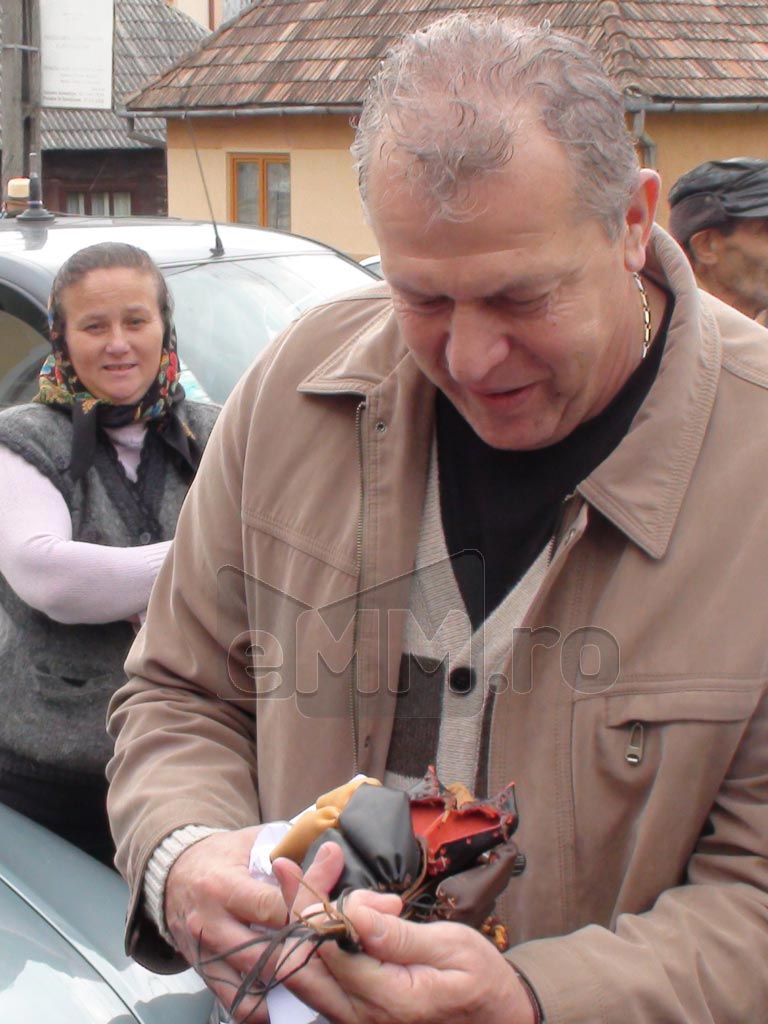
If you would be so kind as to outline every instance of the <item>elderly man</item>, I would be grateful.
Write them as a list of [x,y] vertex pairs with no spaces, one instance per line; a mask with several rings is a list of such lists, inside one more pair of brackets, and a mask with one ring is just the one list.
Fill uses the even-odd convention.
[[[136,958],[158,969],[215,958],[205,974],[225,1005],[259,958],[250,924],[276,928],[331,891],[342,867],[339,847],[325,843],[299,885],[296,866],[276,860],[277,887],[248,876],[248,853],[261,824],[288,818],[359,771],[404,789],[433,763],[444,780],[462,782],[482,797],[516,780],[527,869],[509,883],[497,907],[512,944],[504,955],[479,933],[455,922],[421,924],[402,919],[397,896],[358,890],[343,905],[364,951],[353,955],[327,943],[285,981],[295,994],[331,1022],[421,1022],[675,1024],[759,1020],[768,1004],[768,731],[764,610],[768,603],[768,493],[763,482],[768,432],[768,358],[763,329],[699,290],[682,251],[654,222],[658,175],[638,167],[619,95],[585,46],[549,30],[456,15],[406,39],[386,58],[366,100],[354,144],[363,200],[381,251],[386,282],[304,316],[244,378],[220,418],[127,667],[132,677],[114,701],[110,804],[120,867],[133,887],[127,939]],[[239,1004],[235,1019],[264,1019],[255,995]],[[289,951],[281,978],[304,958]]]
[[754,158],[735,158],[726,160],[705,162],[680,177],[669,192],[671,234],[685,249],[701,287],[747,315],[765,323],[768,312],[768,161]]

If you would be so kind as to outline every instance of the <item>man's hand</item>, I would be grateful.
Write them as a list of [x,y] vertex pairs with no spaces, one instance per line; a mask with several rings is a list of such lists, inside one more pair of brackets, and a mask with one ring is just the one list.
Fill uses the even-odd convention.
[[[214,834],[188,848],[176,860],[168,875],[165,896],[165,913],[167,926],[178,948],[192,966],[212,957],[222,957],[201,970],[207,983],[222,1004],[228,1009],[245,972],[256,963],[264,947],[253,944],[255,936],[249,925],[256,924],[278,929],[287,922],[288,912],[279,888],[253,879],[248,872],[249,853],[259,826]],[[255,1001],[250,999],[243,1002],[238,1014],[240,1018],[251,1012],[250,1021],[267,1020],[266,1008],[259,1015],[253,1014]],[[231,952],[247,944],[251,947]]]
[[[326,942],[312,959],[287,982],[296,995],[335,1024],[407,1024],[411,1022],[443,1024],[466,1024],[481,1020],[486,1024],[534,1024],[533,1007],[516,973],[486,938],[466,926],[449,923],[416,924],[398,918],[402,903],[396,896],[357,890],[343,903],[343,911],[355,930],[365,952],[358,954],[343,953],[334,942]],[[327,880],[340,872],[340,848],[327,843],[305,875],[306,886],[297,883],[297,866],[278,860],[273,867],[294,913],[302,913],[318,901],[313,892],[327,896]],[[303,955],[299,948],[296,959]]]

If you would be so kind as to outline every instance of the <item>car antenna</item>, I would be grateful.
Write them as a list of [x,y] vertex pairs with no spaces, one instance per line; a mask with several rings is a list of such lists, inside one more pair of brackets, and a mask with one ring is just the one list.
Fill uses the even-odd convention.
[[209,192],[200,158],[194,132],[190,121],[184,113],[183,117],[193,146],[204,191],[207,202],[215,239],[214,247],[210,251],[213,256],[218,257],[225,255],[225,251],[219,234],[214,214]]
[[29,195],[27,208],[16,217],[17,222],[48,222],[55,219],[54,215],[44,207],[42,200],[42,188],[40,179],[37,173],[31,172],[29,176]]

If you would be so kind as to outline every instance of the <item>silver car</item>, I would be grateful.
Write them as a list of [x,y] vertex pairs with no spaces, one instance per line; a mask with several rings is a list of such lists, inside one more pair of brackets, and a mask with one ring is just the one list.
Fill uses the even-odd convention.
[[66,1024],[206,1024],[220,1020],[211,997],[194,971],[170,976],[153,975],[128,958],[121,947],[128,890],[117,874],[55,835],[0,804],[0,1021],[4,1024],[27,1024],[47,1022]]

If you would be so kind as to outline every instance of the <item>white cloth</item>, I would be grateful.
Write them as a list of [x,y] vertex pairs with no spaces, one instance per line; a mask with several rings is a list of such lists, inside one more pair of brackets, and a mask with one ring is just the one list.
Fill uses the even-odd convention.
[[[0,444],[0,572],[21,599],[53,620],[66,624],[111,622],[138,616],[146,609],[152,585],[171,543],[167,541],[149,545],[125,548],[73,541],[70,512],[62,495],[50,480],[19,455]],[[145,428],[140,424],[109,431],[118,456],[130,479],[135,480]]]

